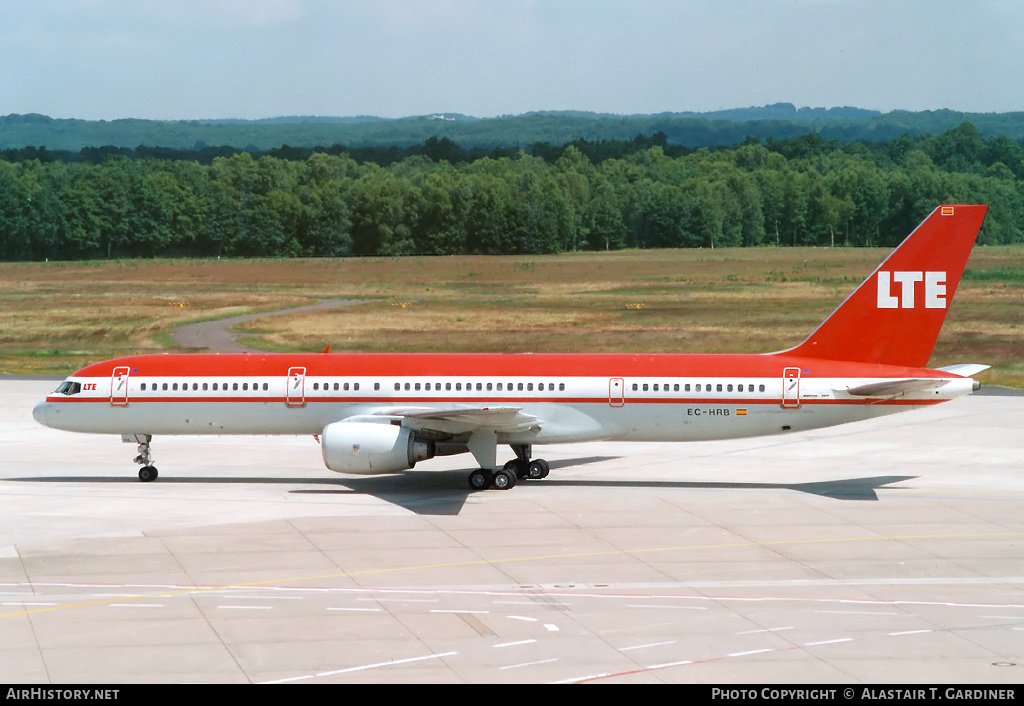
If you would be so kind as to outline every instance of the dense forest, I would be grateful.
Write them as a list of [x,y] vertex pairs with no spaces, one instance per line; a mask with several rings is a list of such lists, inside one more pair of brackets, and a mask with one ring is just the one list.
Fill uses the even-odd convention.
[[416,146],[312,149],[283,147],[263,153],[203,146],[195,151],[148,148],[86,148],[72,154],[25,147],[0,152],[0,260],[25,260],[173,256],[305,256],[540,253],[586,249],[779,245],[894,245],[941,202],[987,203],[991,208],[979,241],[985,244],[1024,243],[1024,146],[1005,136],[986,138],[973,124],[965,123],[937,135],[903,136],[881,143],[830,141],[815,133],[784,139],[749,138],[733,147],[695,150],[671,143],[663,133],[626,140],[575,141],[559,146],[539,142],[527,148],[464,149],[451,140],[432,138]]

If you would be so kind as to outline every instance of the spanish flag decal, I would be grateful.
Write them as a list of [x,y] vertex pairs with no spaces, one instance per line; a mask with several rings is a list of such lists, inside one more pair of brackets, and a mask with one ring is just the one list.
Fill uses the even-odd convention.
[[736,411],[736,415],[739,416],[746,416],[747,414],[747,410],[745,409],[737,409]]

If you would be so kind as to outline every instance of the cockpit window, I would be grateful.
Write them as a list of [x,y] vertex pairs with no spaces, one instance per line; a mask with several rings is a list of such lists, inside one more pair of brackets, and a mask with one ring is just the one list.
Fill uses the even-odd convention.
[[65,381],[57,388],[56,393],[68,395],[74,395],[80,393],[82,388],[80,382]]

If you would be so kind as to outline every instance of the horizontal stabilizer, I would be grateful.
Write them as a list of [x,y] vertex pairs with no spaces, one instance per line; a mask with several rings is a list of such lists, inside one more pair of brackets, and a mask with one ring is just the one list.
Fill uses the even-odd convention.
[[893,396],[913,392],[917,392],[927,389],[933,389],[946,385],[950,380],[938,378],[928,378],[924,379],[907,379],[887,380],[882,382],[866,384],[840,391],[856,396],[867,397]]
[[971,377],[976,374],[990,368],[992,366],[981,364],[958,364],[939,368],[936,370],[966,377]]

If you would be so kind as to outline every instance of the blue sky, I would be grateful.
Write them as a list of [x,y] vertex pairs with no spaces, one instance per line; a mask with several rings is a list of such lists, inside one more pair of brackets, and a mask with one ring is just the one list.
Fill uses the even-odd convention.
[[174,119],[367,114],[391,117],[456,111],[481,117],[539,110],[585,110],[618,113],[706,110],[788,102],[801,106],[854,106],[881,110],[946,108],[983,112],[1024,110],[1024,3],[1019,0],[421,0],[0,0],[0,114],[37,112],[57,117]]

